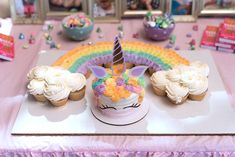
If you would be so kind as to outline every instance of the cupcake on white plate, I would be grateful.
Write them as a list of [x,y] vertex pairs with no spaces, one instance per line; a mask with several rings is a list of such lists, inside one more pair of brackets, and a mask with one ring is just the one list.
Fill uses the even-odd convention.
[[204,98],[207,92],[208,88],[208,78],[202,75],[200,77],[200,75],[196,77],[196,80],[198,81],[195,81],[189,85],[189,97],[191,100],[200,101]]
[[58,77],[63,79],[63,77],[68,77],[66,76],[71,74],[71,72],[66,69],[65,69],[61,67],[55,66],[56,67],[52,67],[50,72],[49,75],[51,77]]
[[192,68],[189,67],[187,71],[186,69],[185,71],[181,73],[181,77],[179,81],[178,82],[184,86],[187,87],[191,86],[191,84],[193,84],[197,81],[197,77],[200,76],[202,76],[196,69]]
[[166,86],[169,81],[166,76],[167,75],[167,71],[158,71],[154,73],[153,74],[150,78],[152,86],[154,90],[154,93],[159,96],[165,96],[166,94],[165,89],[166,91]]
[[179,67],[177,68],[175,68],[171,70],[167,71],[167,76],[166,74],[167,79],[173,82],[176,82],[180,80],[181,78],[181,71]]
[[44,90],[44,96],[50,101],[52,105],[57,106],[62,106],[66,104],[67,103],[70,92],[70,88],[62,81],[59,81],[55,79],[47,79]]
[[168,84],[166,86],[166,90],[167,96],[171,102],[178,105],[179,104],[181,104],[185,102],[189,94],[189,89],[186,87],[181,85],[180,83],[176,82],[168,82]]
[[205,63],[203,63],[199,61],[193,61],[195,62],[191,62],[190,65],[192,67],[199,71],[199,73],[200,73],[205,76],[208,77],[209,75],[210,70],[208,65]]
[[76,101],[78,100],[82,100],[80,99],[84,98],[85,94],[86,84],[86,78],[83,74],[79,73],[73,73],[69,75],[68,76],[65,81],[68,86],[71,90],[71,91],[69,95],[69,99],[72,100]]
[[28,74],[27,73],[27,78],[30,80],[35,79],[40,80],[44,80],[47,75],[48,75],[48,71],[49,71],[51,67],[47,66],[37,66],[33,68],[32,68]]
[[66,69],[59,67],[51,67],[51,68],[48,73],[46,77],[45,76],[45,81],[49,84],[56,84],[58,80],[59,81],[64,82],[65,84],[65,80],[71,75],[71,72]]
[[44,95],[45,81],[43,80],[38,80],[35,79],[31,80],[27,86],[27,91],[28,89],[29,94],[33,95],[36,100],[41,102],[45,102],[47,100],[45,96]]

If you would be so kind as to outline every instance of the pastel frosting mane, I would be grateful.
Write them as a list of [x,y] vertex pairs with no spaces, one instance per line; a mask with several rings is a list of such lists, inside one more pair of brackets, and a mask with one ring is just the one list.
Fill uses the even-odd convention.
[[[181,64],[188,65],[189,61],[177,54],[175,51],[167,49],[151,44],[140,42],[123,42],[121,43],[123,50],[125,53],[125,61],[131,63],[139,65],[145,65],[151,68],[155,71],[163,70],[167,70],[172,68],[176,65]],[[69,51],[53,63],[53,66],[60,66],[65,68],[72,72],[78,72],[86,74],[89,66],[93,65],[97,65],[104,64],[112,62],[113,42],[101,42],[93,45],[84,45]]]

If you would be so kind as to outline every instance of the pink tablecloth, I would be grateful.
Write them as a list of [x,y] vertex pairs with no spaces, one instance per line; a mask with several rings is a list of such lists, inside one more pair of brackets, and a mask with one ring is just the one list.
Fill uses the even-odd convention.
[[[42,26],[23,25],[21,26],[13,26],[12,34],[15,38],[15,48],[16,56],[13,62],[0,61],[0,66],[0,107],[0,156],[49,156],[53,155],[60,156],[145,156],[235,156],[235,136],[12,136],[10,132],[25,93],[26,75],[30,68],[35,65],[38,57],[39,50],[48,50],[49,46],[45,44],[44,35],[42,30]],[[117,32],[117,28],[118,24],[97,24],[91,36],[88,40],[81,42],[73,42],[56,33],[60,30],[59,23],[54,21],[55,28],[52,33],[54,41],[62,45],[62,50],[69,50],[82,44],[88,43],[90,41],[94,42],[103,41],[112,41]],[[188,42],[192,39],[195,39],[197,44],[196,48],[199,49],[198,45],[201,38],[203,29],[208,25],[218,25],[223,19],[199,19],[197,23],[199,27],[199,31],[193,31],[192,26],[196,23],[181,23],[177,24],[174,33],[177,37],[176,44],[182,51],[189,48]],[[235,104],[235,85],[232,77],[235,76],[235,61],[235,54],[230,54],[218,52],[212,52],[215,61],[233,105]],[[139,40],[165,46],[168,42],[155,42],[147,40],[144,34],[140,33],[139,39],[132,38],[133,33],[141,32],[142,28],[141,20],[123,20],[122,23],[124,27],[124,40]],[[34,33],[37,42],[26,49],[21,48],[27,41],[18,39],[19,33],[23,33],[27,39],[30,33]],[[100,39],[95,31],[97,27],[101,27],[104,38]],[[191,33],[193,38],[187,38],[186,34]]]

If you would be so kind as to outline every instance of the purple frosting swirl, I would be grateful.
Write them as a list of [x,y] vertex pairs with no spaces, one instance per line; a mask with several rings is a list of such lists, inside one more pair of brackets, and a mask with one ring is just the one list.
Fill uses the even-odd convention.
[[106,55],[104,56],[103,57],[103,62],[104,64],[108,63],[112,61],[112,55]]
[[105,86],[102,84],[97,86],[96,86],[95,90],[98,96],[99,96],[103,94],[105,90]]
[[126,85],[125,87],[128,91],[133,92],[134,92],[133,86],[129,85]]
[[125,82],[122,78],[118,78],[116,82],[118,86],[122,86],[126,83]]

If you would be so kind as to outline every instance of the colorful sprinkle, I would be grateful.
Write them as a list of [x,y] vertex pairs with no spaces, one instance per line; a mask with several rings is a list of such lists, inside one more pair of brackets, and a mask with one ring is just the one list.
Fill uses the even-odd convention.
[[99,26],[96,30],[97,33],[101,33],[102,31],[100,27]]
[[134,33],[132,36],[133,38],[138,39],[139,38],[139,34],[138,33]]
[[29,44],[34,44],[35,42],[35,38],[31,33],[28,43],[29,41]]
[[164,47],[168,49],[169,49],[173,47],[173,45],[169,43]]
[[61,30],[57,32],[57,35],[62,35],[63,32]]
[[25,39],[25,37],[23,33],[20,33],[18,38],[21,40]]
[[171,44],[175,44],[176,40],[176,35],[171,35],[169,38],[169,43]]
[[180,48],[181,47],[177,46],[176,45],[175,50],[180,50]]
[[119,31],[123,31],[123,25],[121,25],[117,27],[118,32]]
[[186,36],[187,38],[191,38],[192,36],[192,34],[191,33],[187,33]]
[[27,44],[25,44],[21,47],[24,49],[28,49],[29,47],[29,45]]
[[192,46],[192,45],[195,46],[196,44],[196,43],[195,39],[192,39],[189,44]]
[[124,36],[124,33],[121,31],[118,32],[118,36],[121,40]]
[[56,48],[59,49],[61,48],[61,44],[56,44]]
[[98,38],[99,37],[101,39],[105,36],[103,34],[99,34]]
[[198,31],[198,25],[193,25],[192,29],[195,31]]
[[191,45],[189,49],[190,50],[195,50],[195,46],[193,45]]
[[56,48],[56,46],[55,42],[51,42],[50,45],[50,49],[55,48]]
[[48,24],[48,31],[52,31],[54,28],[55,27],[51,24]]

